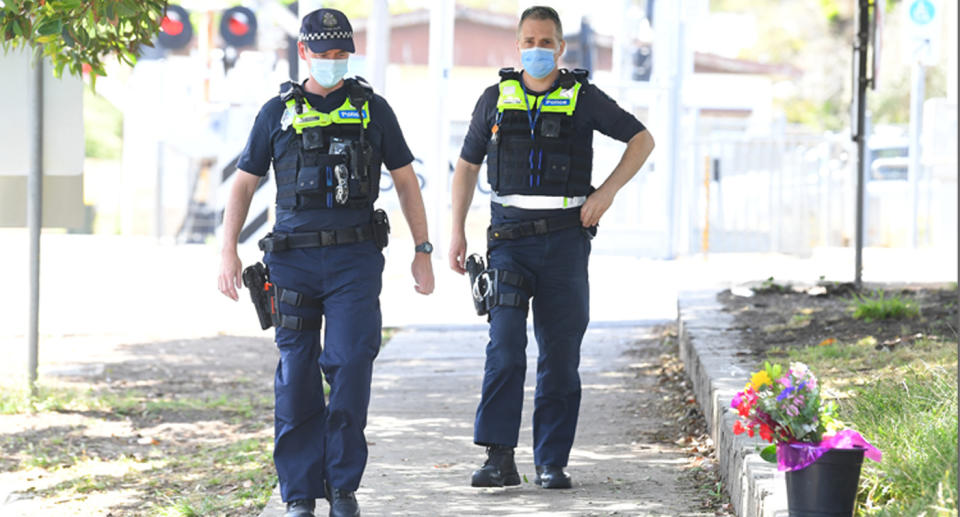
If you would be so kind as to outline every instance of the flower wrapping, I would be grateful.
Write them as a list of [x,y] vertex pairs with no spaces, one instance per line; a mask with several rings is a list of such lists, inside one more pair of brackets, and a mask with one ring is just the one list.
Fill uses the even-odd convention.
[[857,448],[864,449],[866,458],[879,462],[882,458],[882,453],[865,439],[859,432],[851,429],[844,429],[833,434],[824,436],[822,440],[817,444],[794,442],[790,443],[784,442],[776,444],[778,469],[783,472],[800,470],[812,464],[830,449],[852,449]]
[[804,363],[794,362],[786,368],[780,365],[764,362],[764,368],[752,374],[746,386],[732,398],[730,407],[738,414],[733,426],[734,435],[745,434],[750,437],[758,436],[761,440],[772,443],[761,451],[761,456],[768,461],[777,463],[781,471],[798,470],[810,465],[830,449],[842,449],[863,448],[868,458],[879,462],[882,454],[856,431],[845,427],[836,417],[837,406],[835,402],[821,399],[820,385],[816,377]]

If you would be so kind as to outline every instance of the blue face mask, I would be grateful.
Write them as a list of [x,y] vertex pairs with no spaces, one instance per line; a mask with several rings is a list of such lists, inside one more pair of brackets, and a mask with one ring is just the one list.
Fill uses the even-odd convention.
[[336,85],[343,77],[347,71],[348,59],[322,59],[314,58],[310,60],[311,75],[323,88],[330,88]]
[[546,77],[556,66],[553,49],[535,47],[521,50],[521,62],[524,70],[530,74],[533,78],[540,79]]

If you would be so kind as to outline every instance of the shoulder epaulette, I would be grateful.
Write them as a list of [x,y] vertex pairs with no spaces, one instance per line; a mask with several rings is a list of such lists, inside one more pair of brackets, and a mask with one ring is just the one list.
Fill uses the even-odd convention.
[[288,81],[280,84],[280,93],[279,91],[280,100],[285,103],[291,99],[297,97],[303,97],[304,94],[302,86],[300,83],[293,81]]
[[297,113],[302,113],[305,97],[303,88],[300,83],[293,81],[288,81],[281,84],[279,97],[282,103],[287,104],[292,98],[297,103],[295,108]]
[[352,105],[358,109],[373,98],[374,92],[373,87],[363,78],[358,76],[352,78],[344,79],[344,85],[347,90],[348,97]]
[[507,67],[499,69],[499,74],[501,78],[501,81],[508,80],[520,80],[521,76],[521,72],[518,71],[511,67]]
[[589,71],[582,69],[576,69],[570,71],[561,67],[558,79],[558,84],[561,88],[566,89],[572,88],[577,81],[585,85],[587,84],[587,79],[589,75]]

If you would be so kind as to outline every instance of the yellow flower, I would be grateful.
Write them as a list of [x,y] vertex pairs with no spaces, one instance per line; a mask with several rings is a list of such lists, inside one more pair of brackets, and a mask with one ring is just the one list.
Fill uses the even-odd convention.
[[752,375],[750,382],[753,386],[755,390],[759,391],[762,386],[772,384],[772,381],[766,371],[767,370],[760,370]]

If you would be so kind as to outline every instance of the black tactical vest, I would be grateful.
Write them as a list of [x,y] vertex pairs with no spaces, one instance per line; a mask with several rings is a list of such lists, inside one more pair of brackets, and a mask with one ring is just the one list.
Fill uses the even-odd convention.
[[[382,159],[377,148],[369,142],[364,118],[369,116],[369,100],[373,98],[372,88],[362,79],[351,78],[344,80],[343,88],[347,91],[348,99],[342,106],[329,113],[319,113],[311,109],[300,84],[291,81],[281,86],[281,99],[287,107],[283,117],[283,125],[289,123],[275,145],[274,157],[277,191],[276,203],[278,208],[296,210],[342,208],[358,209],[371,208],[379,193],[379,184]],[[293,121],[296,112],[306,119],[326,118],[329,124],[298,128]],[[356,120],[360,123],[347,123]]]
[[[498,103],[498,121],[489,141],[487,162],[488,180],[493,190],[500,195],[515,194],[570,197],[588,195],[591,189],[592,147],[588,142],[577,141],[574,137],[573,113],[538,111],[533,98],[529,99],[530,111],[522,100],[518,106],[515,98],[504,107],[504,85],[514,80],[521,90],[519,99],[523,99],[521,73],[510,68],[500,70],[501,91]],[[584,87],[587,83],[587,72],[582,70],[569,71],[561,69],[558,81],[559,88],[545,95],[541,102],[562,102],[557,97],[559,93],[572,88],[577,81]],[[531,118],[536,120],[531,135]]]

